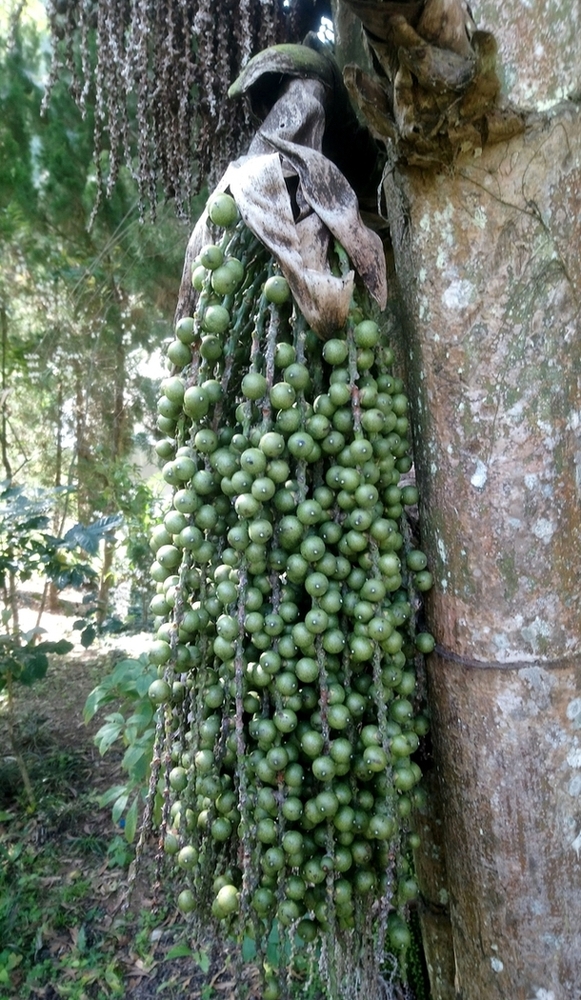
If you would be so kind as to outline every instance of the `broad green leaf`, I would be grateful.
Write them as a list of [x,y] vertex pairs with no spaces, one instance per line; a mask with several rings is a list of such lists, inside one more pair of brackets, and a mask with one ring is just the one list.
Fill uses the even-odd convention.
[[109,804],[119,798],[120,795],[124,793],[126,789],[126,785],[117,785],[108,789],[108,790],[98,797],[97,801],[100,806],[104,806]]
[[107,722],[101,727],[95,735],[94,741],[98,748],[101,755],[104,755],[108,750],[119,738],[123,729],[123,723],[115,722]]
[[131,806],[128,811],[125,818],[125,827],[124,831],[125,837],[128,843],[132,843],[135,837],[137,828],[138,812],[138,797],[136,796],[133,801]]
[[154,708],[151,702],[149,701],[139,707],[139,711],[128,717],[127,722],[127,726],[132,725],[141,730],[149,725],[153,717],[154,712]]
[[132,774],[146,755],[149,763],[150,752],[151,748],[137,745],[132,745],[126,751],[123,758],[123,768]]
[[115,679],[116,683],[121,683],[124,679],[131,678],[135,665],[137,661],[129,659],[124,659],[117,662],[110,676]]
[[88,625],[87,627],[82,630],[80,642],[84,648],[89,648],[92,644],[97,634],[96,628],[92,625]]
[[45,676],[48,668],[48,657],[42,652],[38,652],[33,655],[28,655],[25,659],[20,673],[18,679],[23,685],[28,686],[41,679]]
[[185,957],[191,958],[194,954],[189,945],[184,942],[174,945],[166,954],[163,960],[166,961],[178,958]]
[[113,806],[112,811],[112,819],[114,823],[118,823],[127,805],[129,793],[125,792],[118,797]]
[[197,963],[201,971],[205,974],[209,971],[210,965],[210,959],[208,953],[205,951],[200,950],[195,952],[193,956],[194,959]]
[[245,936],[242,943],[242,957],[245,962],[253,961],[257,953],[255,941],[252,937]]
[[60,570],[55,574],[47,570],[47,573],[56,585],[57,589],[61,590],[69,587],[80,589],[85,583],[90,582],[97,577],[96,573],[90,566],[83,564],[78,564],[69,568]]
[[146,694],[153,680],[155,680],[157,676],[157,670],[150,666],[147,672],[142,673],[136,680],[136,690],[138,695],[142,697]]
[[126,725],[124,732],[124,739],[125,743],[129,745],[133,745],[138,737],[139,730],[137,726],[128,722]]
[[103,682],[97,687],[92,690],[87,697],[83,711],[83,720],[86,724],[91,720],[103,703],[105,703],[112,698],[111,690],[107,685],[108,678],[105,678]]
[[57,641],[50,641],[39,643],[36,647],[36,649],[47,653],[51,653],[59,655],[64,655],[73,650],[74,648],[74,644],[66,640],[62,639]]
[[66,533],[63,540],[70,550],[79,547],[90,555],[97,554],[100,542],[104,537],[111,535],[113,531],[123,523],[123,518],[122,514],[104,516],[88,526],[76,524]]

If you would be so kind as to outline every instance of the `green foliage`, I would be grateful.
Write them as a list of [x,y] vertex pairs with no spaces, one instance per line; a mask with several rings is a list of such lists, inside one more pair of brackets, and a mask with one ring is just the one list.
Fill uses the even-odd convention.
[[103,517],[89,525],[75,524],[60,538],[47,530],[50,523],[48,512],[60,496],[71,492],[71,488],[35,489],[15,485],[9,480],[0,483],[0,585],[5,586],[6,573],[17,575],[21,581],[29,580],[33,573],[39,573],[54,581],[59,589],[69,586],[82,586],[96,577],[96,572],[89,563],[80,560],[80,556],[95,556],[102,540],[111,538],[114,531],[123,521],[119,515]]
[[155,489],[141,478],[142,474],[138,467],[123,459],[110,467],[104,502],[121,513],[123,518],[123,526],[118,536],[118,547],[112,570],[113,584],[130,583],[129,624],[146,627],[149,605],[153,590],[150,573],[151,560],[150,533],[158,503]]
[[[14,485],[8,480],[0,484],[0,585],[3,603],[0,618],[4,630],[0,634],[0,692],[6,689],[11,743],[31,809],[35,807],[35,798],[27,768],[16,742],[14,710],[14,684],[29,686],[46,676],[50,655],[63,655],[73,650],[73,644],[66,640],[37,642],[44,629],[37,626],[27,632],[20,630],[18,612],[18,585],[37,573],[61,587],[72,585],[79,586],[97,577],[95,571],[86,559],[96,554],[101,541],[108,538],[119,524],[119,517],[106,517],[88,526],[76,524],[61,537],[48,532],[50,507],[62,493],[62,489],[25,492],[24,487]],[[85,630],[85,645],[90,644]]]
[[124,837],[117,835],[109,842],[106,852],[110,868],[127,868],[135,856],[133,848],[129,845]]
[[[63,494],[71,492],[70,488],[34,489],[13,484],[9,479],[0,483],[0,585],[6,593],[9,578],[17,578],[20,583],[27,581],[35,573],[48,578],[60,589],[70,586],[79,587],[95,580],[97,573],[87,558],[97,555],[102,540],[110,540],[123,519],[118,515],[103,517],[89,525],[75,524],[60,537],[48,530],[50,522],[49,511]],[[14,617],[14,607],[10,609]]]
[[[70,553],[78,547],[70,538],[57,539],[47,530],[50,524],[49,511],[57,499],[70,490],[63,488],[26,492],[24,487],[15,485],[9,480],[0,483],[0,585],[6,588],[6,575],[16,575],[22,583],[29,579],[33,573],[40,573],[56,581],[63,568],[62,557],[67,549]],[[87,577],[95,576],[90,566],[84,566],[84,572],[79,569],[80,581],[84,582]]]
[[17,645],[11,637],[0,636],[0,691],[7,687],[11,680],[30,687],[34,682],[42,679],[46,674],[49,663],[48,658],[49,654],[64,655],[72,650],[73,644],[65,640],[50,642],[34,643],[36,630],[32,630],[34,635],[24,644]]
[[[34,777],[39,800],[37,813],[31,820],[10,797],[11,809],[2,809],[4,802],[0,797],[0,1000],[29,1000],[33,996],[49,996],[61,1000],[106,1000],[131,993],[131,980],[124,982],[126,970],[136,960],[135,938],[139,937],[138,955],[149,970],[153,963],[152,949],[159,949],[159,941],[153,944],[150,931],[168,918],[168,910],[140,911],[138,906],[120,910],[118,892],[124,893],[125,872],[135,852],[122,836],[110,837],[108,812],[97,807],[88,747],[84,743],[71,750],[56,727],[39,729],[37,716],[18,722],[22,743],[36,741],[37,755]],[[0,778],[4,778],[4,767],[0,767]]]
[[[63,1000],[84,1000],[89,995],[105,999],[125,996],[121,967],[115,953],[115,939],[108,940],[98,926],[104,915],[95,902],[95,889],[91,879],[64,872],[56,879],[54,851],[38,852],[22,837],[17,839],[2,835],[0,839],[0,972],[0,997],[4,1000],[48,993]],[[58,953],[49,951],[49,946],[59,939]],[[96,985],[98,993],[92,992]]]
[[3,333],[0,349],[0,432],[2,461],[9,477],[26,464],[27,478],[46,485],[76,482],[77,519],[85,521],[120,510],[114,499],[119,468],[135,453],[146,451],[156,420],[154,383],[144,369],[147,357],[161,344],[176,297],[186,226],[176,221],[171,205],[161,207],[156,224],[140,222],[136,187],[128,169],[121,172],[112,197],[102,204],[89,229],[95,199],[96,175],[92,144],[93,113],[89,94],[84,117],[74,103],[67,80],[60,80],[53,89],[49,109],[41,115],[47,75],[47,46],[32,26],[17,20],[9,39],[0,37],[0,234],[2,238],[2,267],[0,271],[0,323]]
[[[150,595],[147,578],[149,563],[148,536],[154,497],[143,480],[154,470],[148,465],[152,438],[156,432],[156,386],[146,367],[151,354],[162,345],[177,294],[179,272],[189,226],[176,220],[172,203],[160,205],[156,222],[140,220],[137,189],[130,170],[121,169],[110,197],[94,212],[97,178],[93,147],[93,93],[87,93],[83,115],[74,102],[68,78],[63,77],[53,85],[49,106],[41,113],[47,90],[47,43],[16,6],[10,34],[0,38],[0,233],[2,244],[0,282],[0,457],[7,479],[16,480],[24,467],[27,481],[60,489],[61,515],[86,524],[123,513],[125,529],[109,539],[98,579],[98,619],[81,625],[81,641],[87,645],[108,616],[110,587],[131,580],[131,618],[139,625],[145,624]],[[63,536],[56,547],[52,566],[44,544],[42,572],[59,587],[82,585],[83,564],[90,567],[91,560],[79,560],[78,538]],[[29,548],[36,541],[29,530]]]
[[158,675],[145,656],[138,659],[124,659],[116,663],[114,668],[88,696],[83,714],[86,724],[105,706],[115,702],[119,707],[117,711],[107,714],[104,723],[95,735],[95,742],[102,756],[120,743],[125,749],[121,767],[127,774],[127,780],[122,784],[115,785],[99,798],[100,805],[112,804],[112,820],[123,827],[126,840],[130,843],[135,839],[140,807],[146,792],[152,756],[155,731],[154,708],[147,694],[150,684]]

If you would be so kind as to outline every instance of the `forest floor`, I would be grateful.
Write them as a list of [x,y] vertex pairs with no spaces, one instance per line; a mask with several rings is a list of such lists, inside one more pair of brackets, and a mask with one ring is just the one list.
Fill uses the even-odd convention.
[[[210,940],[192,945],[188,925],[173,902],[179,891],[166,873],[162,886],[156,885],[155,840],[149,844],[129,897],[127,893],[129,867],[135,853],[111,818],[111,805],[100,806],[99,795],[124,780],[121,768],[122,748],[113,747],[102,757],[92,739],[103,722],[103,711],[85,726],[82,711],[89,693],[120,658],[139,655],[145,646],[146,636],[118,637],[85,650],[78,643],[68,656],[53,657],[46,678],[29,688],[16,690],[15,708],[18,742],[29,769],[37,801],[35,812],[28,810],[21,777],[10,747],[6,699],[0,695],[0,1000],[106,1000],[110,998],[214,1000],[239,997],[240,973],[231,952]],[[45,615],[41,624],[48,630],[43,639],[71,638],[70,627],[78,612],[73,603],[57,615]],[[248,999],[257,998],[257,971],[251,964],[244,967]],[[34,626],[34,601],[23,612],[23,628]]]

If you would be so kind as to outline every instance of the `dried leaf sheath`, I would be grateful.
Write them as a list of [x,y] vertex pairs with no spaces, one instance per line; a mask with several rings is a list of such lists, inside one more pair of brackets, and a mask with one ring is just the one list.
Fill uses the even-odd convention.
[[[353,290],[354,272],[341,277],[332,275],[327,252],[332,234],[344,247],[366,286],[382,309],[385,305],[387,292],[384,255],[381,239],[363,224],[355,193],[339,169],[322,152],[325,123],[325,107],[328,90],[322,80],[290,78],[257,133],[247,154],[231,163],[218,185],[218,190],[230,190],[248,227],[270,250],[288,281],[300,309],[314,330],[324,339],[345,325]],[[194,230],[187,251],[178,311],[182,315],[192,311],[191,265],[202,245],[210,239],[205,213]]]

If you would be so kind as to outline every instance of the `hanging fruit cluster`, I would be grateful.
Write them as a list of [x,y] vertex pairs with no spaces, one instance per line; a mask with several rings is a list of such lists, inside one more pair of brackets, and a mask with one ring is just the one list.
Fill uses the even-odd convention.
[[[169,755],[165,848],[185,874],[178,905],[186,912],[206,904],[213,915],[266,938],[273,920],[306,942],[355,927],[376,900],[383,907],[389,946],[397,952],[409,942],[404,908],[417,892],[405,858],[414,836],[406,827],[421,774],[412,756],[428,726],[424,715],[414,713],[415,659],[434,646],[429,633],[414,634],[413,594],[432,585],[423,552],[405,547],[401,529],[404,505],[417,503],[416,487],[398,483],[410,467],[407,402],[401,381],[390,373],[393,355],[368,311],[364,293],[357,292],[346,327],[324,342],[307,326],[271,256],[239,219],[234,200],[226,193],[209,200],[209,219],[224,230],[221,241],[201,248],[191,276],[199,295],[196,315],[179,320],[167,354],[173,372],[162,381],[158,426],[168,436],[157,444],[165,481],[173,487],[172,505],[153,533],[156,633],[149,655],[161,673],[150,689],[151,699],[164,707]],[[334,252],[337,272],[349,270],[346,256],[338,245]],[[268,980],[263,998],[278,996],[276,982]]]

